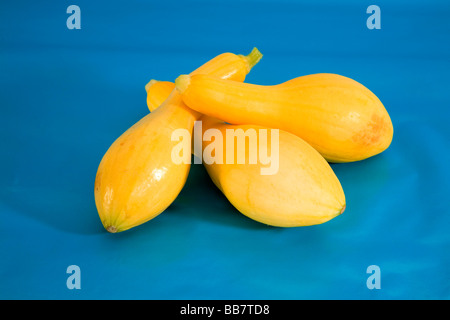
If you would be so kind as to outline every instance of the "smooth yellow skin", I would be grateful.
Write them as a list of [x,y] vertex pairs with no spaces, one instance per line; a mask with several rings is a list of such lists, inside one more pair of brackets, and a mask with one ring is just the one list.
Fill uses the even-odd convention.
[[282,129],[300,137],[310,144],[330,162],[351,162],[365,159],[380,153],[389,147],[393,136],[393,128],[391,120],[383,104],[371,91],[361,84],[349,78],[334,74],[314,74],[296,78],[281,84],[270,86],[265,86],[219,79],[206,75],[182,75],[176,80],[175,84],[187,106],[203,114],[234,124],[253,124]]
[[[246,56],[229,53],[224,53],[209,61],[191,73],[191,75],[202,74],[206,74],[223,79],[228,80],[226,79],[242,82],[245,80],[246,76],[254,66],[259,62],[262,57],[262,55],[257,48],[254,48],[250,54]],[[145,87],[147,94],[147,106],[151,112],[160,106],[168,98],[170,94],[175,88],[174,82],[164,81],[160,81],[153,79],[147,83]]]
[[[177,129],[186,129],[192,132],[194,122],[201,115],[186,107],[182,101],[178,92],[174,90],[158,109],[143,118],[120,136],[110,147],[102,159],[97,172],[94,192],[97,209],[102,223],[106,230],[112,233],[120,232],[141,224],[155,217],[165,210],[176,198],[185,184],[190,168],[190,164],[174,164],[171,157],[172,150],[179,141],[171,141],[172,133]],[[192,74],[207,72],[217,77],[222,77],[238,81],[243,81],[245,76],[262,56],[255,48],[250,55],[246,56],[224,53],[211,60],[196,70]]]
[[[241,213],[254,220],[268,225],[280,227],[294,227],[315,225],[326,222],[342,213],[345,209],[346,205],[344,193],[339,181],[329,164],[318,152],[302,139],[283,130],[279,130],[279,168],[276,174],[270,175],[261,175],[261,167],[268,167],[259,163],[255,164],[226,164],[204,164],[207,171],[214,183],[223,193],[234,207],[238,209]],[[211,118],[202,118],[203,129],[215,128],[221,131],[225,138],[226,129],[253,129],[257,131],[264,128],[269,131],[268,137],[271,129],[254,125],[231,125],[215,121]],[[270,142],[265,145],[265,139],[260,140],[258,134],[259,148],[264,147],[270,150]],[[203,150],[211,142],[203,142]],[[250,153],[246,144],[246,154]]]
[[174,164],[171,158],[172,148],[179,142],[171,140],[172,132],[178,128],[192,128],[197,116],[182,104],[179,95],[175,93],[156,111],[146,116],[130,128],[115,141],[108,150],[102,160],[98,169],[95,184],[95,200],[100,218],[106,230],[113,233],[123,231],[141,224],[155,217],[165,210],[175,199],[185,184],[190,168],[189,164]]
[[[268,167],[260,164],[226,164],[204,164],[207,171],[213,182],[223,193],[234,207],[249,218],[268,225],[282,227],[294,227],[314,225],[326,222],[342,213],[346,205],[344,192],[338,179],[325,159],[313,148],[302,139],[290,133],[279,130],[279,168],[277,173],[273,175],[261,175],[261,167]],[[175,85],[170,82],[158,82],[154,81],[147,89],[147,93],[152,103],[148,105],[150,110],[155,110],[170,92]],[[258,129],[269,129],[264,127],[252,125],[229,125],[208,116],[201,117],[203,131],[212,128],[219,129],[225,138],[227,129],[252,129],[259,133]],[[203,141],[203,151],[212,142]],[[269,145],[262,144],[258,147],[271,148],[269,139]],[[247,160],[249,149],[246,143],[246,148]],[[238,151],[235,144],[235,156]],[[224,141],[224,155],[226,146]]]

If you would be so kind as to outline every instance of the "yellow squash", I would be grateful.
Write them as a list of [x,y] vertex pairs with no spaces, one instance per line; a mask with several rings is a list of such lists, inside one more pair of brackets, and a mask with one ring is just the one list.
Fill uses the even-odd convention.
[[[271,129],[254,125],[229,125],[208,116],[203,116],[198,120],[202,121],[202,136],[210,129],[219,130],[222,137],[227,137],[227,130],[241,130],[245,133],[251,131],[255,133],[259,142],[257,149],[251,151],[259,153],[260,149],[272,150],[272,143],[278,142],[278,161],[277,170],[273,170],[272,174],[261,174],[262,167],[268,169],[268,164],[262,164],[261,159],[254,164],[250,164],[250,141],[245,144],[245,159],[244,164],[238,164],[237,158],[238,152],[238,142],[234,144],[234,161],[227,164],[226,157],[222,156],[222,164],[214,163],[211,154],[218,158],[219,149],[209,153],[207,150],[214,142],[204,140],[202,145],[204,164],[210,177],[214,183],[223,193],[234,207],[243,214],[256,221],[273,226],[290,227],[313,225],[326,222],[342,213],[346,205],[344,192],[338,179],[325,159],[313,148],[300,138],[283,130],[279,130],[278,140],[262,139],[260,135],[261,130],[266,130],[267,137],[271,137]],[[150,110],[155,110],[164,100],[174,87],[174,83],[163,81],[154,81],[147,86],[147,91]],[[228,141],[224,140],[219,154],[225,155]],[[274,155],[270,155],[275,162]]]
[[281,84],[270,86],[265,86],[220,79],[206,75],[182,75],[176,79],[176,86],[187,106],[199,112],[233,124],[253,124],[282,129],[302,138],[317,150],[330,162],[349,162],[362,160],[380,153],[390,146],[393,135],[393,128],[391,120],[383,104],[371,91],[361,84],[349,78],[334,74],[314,74],[296,78]]
[[[258,140],[257,150],[272,150],[271,144],[278,143],[278,163],[271,174],[262,174],[262,168],[268,169],[268,165],[261,163],[261,159],[255,164],[249,163],[249,154],[257,149],[249,149],[250,143],[245,144],[246,163],[242,164],[233,163],[229,164],[204,164],[214,183],[240,212],[252,219],[271,226],[288,227],[309,226],[323,223],[341,214],[345,209],[346,205],[344,193],[340,183],[329,164],[318,152],[302,139],[286,131],[253,125],[231,125],[215,121],[211,118],[203,118],[203,130],[214,128],[219,130],[225,138],[226,131],[231,129],[255,132]],[[261,130],[267,130],[267,136],[271,136],[271,130],[278,130],[278,141],[261,138]],[[208,146],[211,142],[203,141],[203,151]],[[207,162],[209,153],[204,154],[204,158]],[[235,155],[239,152],[235,143]],[[273,153],[271,162],[276,160]],[[269,167],[275,167],[272,162]]]
[[[110,147],[102,159],[98,168],[95,183],[95,201],[101,221],[106,230],[113,233],[123,231],[141,224],[153,218],[162,212],[175,200],[185,183],[191,166],[185,163],[175,164],[172,160],[172,151],[178,142],[172,140],[172,133],[178,129],[185,129],[191,132],[195,121],[200,115],[185,106],[175,89],[166,101],[154,112],[147,115],[121,135]],[[237,55],[229,53],[219,55],[196,70],[192,74],[210,73],[214,76],[240,81],[244,80],[246,75],[262,56],[255,48],[248,56]]]

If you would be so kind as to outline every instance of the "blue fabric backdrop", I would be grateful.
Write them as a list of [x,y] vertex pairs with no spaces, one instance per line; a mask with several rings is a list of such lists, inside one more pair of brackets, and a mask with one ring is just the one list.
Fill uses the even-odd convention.
[[[1,1],[0,6],[0,167],[0,299],[446,299],[450,298],[449,264],[450,260],[450,171],[448,165],[450,158],[450,77],[450,5],[448,1],[353,1],[235,0],[221,1],[97,1],[77,0],[73,1]],[[363,83],[379,97],[391,115],[395,131],[392,146],[381,155],[356,163],[333,165],[347,197],[347,209],[343,215],[319,226],[288,229],[266,227],[239,214],[214,186],[201,165],[193,166],[186,186],[170,208],[155,219],[128,232],[113,235],[105,232],[98,217],[94,202],[93,187],[97,166],[108,147],[120,134],[147,113],[144,85],[152,78],[172,81],[180,74],[189,72],[221,52],[248,53],[256,45],[265,56],[249,75],[246,81],[261,84],[276,84],[301,75],[323,72],[342,74]],[[68,30],[66,8],[73,3],[81,8],[81,30]],[[372,4],[381,7],[381,30],[368,30],[366,8]],[[66,285],[69,265],[78,265],[81,271],[81,289],[69,290]],[[381,273],[381,289],[368,289],[366,283],[369,265],[379,265]]]

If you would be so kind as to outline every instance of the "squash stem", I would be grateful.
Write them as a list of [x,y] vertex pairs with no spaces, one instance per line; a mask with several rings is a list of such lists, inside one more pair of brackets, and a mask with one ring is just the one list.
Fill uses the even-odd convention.
[[149,88],[154,84],[160,81],[153,79],[149,81],[145,86],[145,90],[148,91]]
[[187,88],[189,86],[190,82],[190,75],[180,75],[175,81],[175,85],[178,92],[182,94]]
[[260,61],[263,55],[262,54],[255,46],[252,51],[247,56],[239,55],[242,57],[247,61],[249,69],[249,71]]

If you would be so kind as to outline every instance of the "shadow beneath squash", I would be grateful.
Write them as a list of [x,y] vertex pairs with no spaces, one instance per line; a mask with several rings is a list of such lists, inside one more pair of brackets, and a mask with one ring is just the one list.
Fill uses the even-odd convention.
[[185,186],[175,201],[169,208],[175,207],[174,214],[180,214],[187,215],[191,218],[201,220],[215,224],[223,224],[246,229],[261,229],[276,228],[255,221],[247,217],[238,211],[228,200],[219,189],[215,186],[203,165],[197,164],[192,164],[188,179]]

